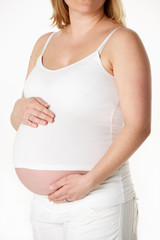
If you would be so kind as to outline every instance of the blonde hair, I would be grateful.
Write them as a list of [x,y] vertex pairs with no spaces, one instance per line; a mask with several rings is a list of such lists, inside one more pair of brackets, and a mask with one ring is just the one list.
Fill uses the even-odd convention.
[[[61,29],[68,25],[69,23],[70,25],[68,6],[64,0],[51,0],[51,2],[53,9],[53,13],[51,17],[48,19],[52,20],[53,19],[51,26],[57,26],[57,28]],[[110,19],[112,19],[115,23],[119,23],[123,25],[124,26],[126,26],[125,17],[126,17],[122,4],[121,0],[106,0],[104,4],[104,12],[106,16]]]

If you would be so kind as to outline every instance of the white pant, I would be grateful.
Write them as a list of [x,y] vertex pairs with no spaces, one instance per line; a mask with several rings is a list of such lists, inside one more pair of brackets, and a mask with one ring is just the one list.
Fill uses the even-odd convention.
[[87,195],[85,200],[79,200],[71,202],[57,203],[50,202],[48,199],[48,196],[44,196],[35,194],[34,193],[33,198],[31,205],[31,212],[30,219],[33,231],[34,239],[37,240],[137,240],[138,212],[138,207],[137,198],[135,197],[128,201],[124,203],[118,204],[112,206],[96,205],[90,204]]

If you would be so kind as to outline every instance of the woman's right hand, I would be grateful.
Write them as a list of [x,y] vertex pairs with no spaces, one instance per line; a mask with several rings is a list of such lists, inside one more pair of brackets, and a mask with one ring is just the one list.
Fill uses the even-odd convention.
[[[49,106],[42,98],[38,97],[33,97],[25,98],[24,95],[24,90],[22,96],[22,97],[18,99],[14,105],[13,110],[11,114],[10,119],[12,125],[15,130],[18,130],[20,124],[22,123],[29,126],[34,127],[38,127],[38,124],[45,125],[47,125],[49,121],[50,122],[52,123],[55,116],[48,108],[49,108]],[[38,38],[31,53],[27,72],[26,78],[25,81],[35,66],[37,61],[48,38],[52,32],[49,32],[44,34]]]
[[49,104],[45,102],[42,98],[38,97],[34,97],[24,98],[25,97],[18,99],[14,107],[14,115],[16,116],[16,120],[20,123],[33,127],[38,127],[38,124],[45,125],[49,124],[48,123],[48,122],[53,123],[54,121],[55,114],[48,109],[49,105]]

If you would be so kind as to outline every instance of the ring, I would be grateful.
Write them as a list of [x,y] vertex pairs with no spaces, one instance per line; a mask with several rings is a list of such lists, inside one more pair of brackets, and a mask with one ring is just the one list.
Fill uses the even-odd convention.
[[67,199],[65,199],[66,202],[71,202]]

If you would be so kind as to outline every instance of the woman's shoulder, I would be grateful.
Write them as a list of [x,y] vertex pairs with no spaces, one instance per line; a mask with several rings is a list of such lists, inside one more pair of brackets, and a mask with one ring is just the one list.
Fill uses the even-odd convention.
[[26,78],[26,80],[28,76],[35,66],[38,59],[38,57],[39,57],[46,42],[48,38],[53,32],[48,32],[46,33],[45,33],[39,37],[38,38],[34,44],[34,45],[31,52],[29,61],[28,66]]
[[[138,33],[134,30],[130,28],[125,26],[119,25],[119,26],[115,28],[119,28],[117,32],[116,30],[115,33],[114,33],[112,38],[113,40],[113,44],[115,41],[116,45],[119,41],[119,45],[120,43],[122,44],[126,44],[126,43],[131,41],[132,42],[139,40],[140,40],[140,37]],[[120,26],[120,29],[119,27]]]
[[39,36],[33,45],[33,47],[30,55],[30,59],[34,64],[35,65],[37,61],[37,60],[41,53],[44,47],[46,42],[49,37],[53,32],[49,32],[45,33]]
[[[106,51],[110,50],[110,52],[115,51],[116,51],[117,48],[122,46],[123,44],[124,46],[128,43],[132,44],[139,41],[140,43],[140,38],[137,32],[131,28],[127,27],[129,26],[124,25],[121,23],[115,23],[114,21],[110,21],[106,20],[108,21],[104,21],[102,25],[102,32],[106,35],[108,35],[103,32],[109,33],[108,34],[113,32],[113,34],[111,34],[110,41],[108,41],[109,46],[107,47],[106,45]],[[117,31],[114,31],[115,30]]]
[[125,48],[132,49],[130,48],[138,50],[140,47],[141,49],[144,47],[141,39],[139,35],[136,31],[131,28],[122,25],[118,25],[114,27],[113,30],[117,28],[119,28],[112,34],[111,41],[108,42],[109,46],[108,47],[110,53],[117,55],[119,51],[122,52],[122,49],[127,49]]
[[34,44],[33,48],[32,53],[35,53],[36,56],[39,56],[41,53],[44,46],[46,42],[49,37],[53,32],[49,32],[45,33],[39,36]]

